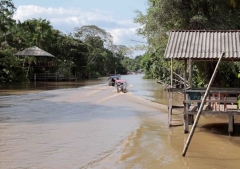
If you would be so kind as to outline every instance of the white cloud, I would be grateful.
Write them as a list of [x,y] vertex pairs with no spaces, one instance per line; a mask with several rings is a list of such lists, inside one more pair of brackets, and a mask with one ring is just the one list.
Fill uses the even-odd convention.
[[116,29],[112,29],[110,32],[111,34],[114,38],[114,43],[118,44],[122,44],[128,42],[126,41],[131,41],[132,38],[134,38],[136,30],[136,28],[118,28]]
[[39,18],[45,19],[50,21],[52,26],[57,29],[65,33],[73,32],[75,27],[80,27],[84,25],[95,25],[105,30],[110,33],[113,37],[114,44],[121,45],[119,44],[128,46],[130,45],[134,45],[136,42],[130,40],[137,40],[144,41],[136,35],[136,29],[140,26],[136,24],[131,20],[122,20],[113,18],[113,14],[112,14],[107,11],[102,11],[98,9],[93,9],[90,11],[85,11],[80,8],[48,8],[31,5],[27,5],[25,6],[19,6],[16,11],[14,15],[14,19],[19,20],[22,22],[28,19]]

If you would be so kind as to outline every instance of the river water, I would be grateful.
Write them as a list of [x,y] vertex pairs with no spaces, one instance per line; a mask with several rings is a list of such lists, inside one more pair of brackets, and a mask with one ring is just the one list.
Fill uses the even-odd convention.
[[[123,169],[154,169],[162,168],[170,169],[174,168],[185,169],[199,169],[206,168],[214,169],[239,168],[240,152],[240,141],[239,120],[236,118],[235,122],[236,132],[234,137],[229,137],[227,131],[227,117],[213,117],[211,116],[201,117],[185,157],[182,157],[182,151],[188,135],[183,133],[183,126],[180,126],[168,128],[167,103],[167,94],[163,87],[152,80],[148,80],[142,79],[143,75],[139,75],[130,75],[122,76],[129,84],[127,93],[117,93],[115,88],[107,85],[107,77],[84,81],[74,82],[61,82],[35,83],[18,86],[10,86],[0,89],[0,169],[7,169]],[[181,104],[182,100],[182,96],[178,94],[174,96],[174,104]],[[179,111],[181,116],[182,111]]]

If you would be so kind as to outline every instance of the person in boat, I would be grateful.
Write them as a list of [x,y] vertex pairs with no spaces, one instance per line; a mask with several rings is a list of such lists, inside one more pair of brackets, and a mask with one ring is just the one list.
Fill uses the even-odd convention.
[[109,86],[115,86],[116,80],[119,80],[121,78],[118,76],[111,76],[108,78],[109,82],[109,84],[108,82]]
[[117,92],[125,92],[123,93],[127,92],[127,82],[124,80],[116,80],[116,84]]
[[112,85],[113,87],[115,84],[115,79],[113,78],[111,79]]

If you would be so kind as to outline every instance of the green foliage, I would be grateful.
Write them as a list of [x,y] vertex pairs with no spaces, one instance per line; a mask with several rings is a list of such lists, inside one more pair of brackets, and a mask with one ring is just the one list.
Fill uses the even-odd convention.
[[[220,65],[220,66],[212,86],[219,87],[225,87],[232,86],[230,87],[235,87],[239,86],[237,77],[239,68],[238,70],[237,64],[235,64],[231,62],[222,62]],[[205,84],[209,84],[208,83],[211,77],[217,63],[218,62],[210,62],[203,64],[200,62],[196,62],[194,72],[194,76],[196,79],[194,80],[195,84],[194,83],[195,86],[204,87]],[[208,72],[208,74],[204,73],[207,72]]]
[[143,56],[136,56],[135,58],[125,57],[124,57],[122,61],[121,59],[122,70],[125,71],[120,74],[126,74],[128,71],[133,72],[137,72],[141,69],[142,69],[141,61]]
[[0,36],[1,38],[6,36],[6,35],[14,24],[15,22],[12,18],[13,14],[15,10],[15,8],[11,0],[1,0],[0,3]]
[[[147,77],[151,77],[169,83],[169,64],[164,61],[164,53],[168,38],[169,31],[174,30],[179,30],[183,29],[188,30],[197,30],[201,29],[210,30],[235,30],[240,28],[240,22],[239,18],[240,14],[239,7],[239,0],[230,0],[226,1],[218,0],[213,1],[185,0],[182,1],[178,0],[148,0],[148,8],[146,14],[144,14],[140,11],[136,11],[136,17],[134,21],[142,25],[142,27],[138,29],[138,34],[145,37],[148,42],[148,50],[141,61],[146,73]],[[236,70],[240,68],[238,64],[232,64],[222,63],[216,78],[216,85],[221,85],[226,86],[231,85],[236,85]],[[214,64],[205,62],[200,62],[194,64],[194,86],[204,86],[209,80],[212,74],[214,68]],[[178,62],[174,62],[174,67],[173,65],[174,72],[179,73],[183,70],[183,65]]]
[[111,72],[117,68],[114,66],[118,59],[114,58],[113,47],[112,37],[109,33],[102,29],[94,25],[87,25],[79,28],[76,28],[75,37],[82,41],[86,46],[86,51],[85,56],[87,56],[87,58],[85,61],[84,69],[81,71],[86,72],[91,72],[91,74],[101,75],[105,75]]
[[[35,73],[58,72],[66,76],[78,74],[90,74],[94,76],[106,75],[115,73],[126,74],[127,70],[126,65],[122,64],[122,60],[129,55],[131,55],[131,49],[123,45],[114,45],[113,43],[111,34],[100,28],[94,25],[85,25],[76,29],[75,33],[64,34],[57,30],[53,29],[50,21],[41,18],[35,19],[35,18],[27,20],[21,23],[20,21],[16,22],[12,17],[14,13],[15,8],[11,0],[0,1],[0,47],[1,51],[0,64],[0,83],[12,83],[28,81],[27,77],[31,76]],[[56,57],[54,58],[50,58],[27,56],[20,59],[13,55],[15,53],[31,46],[36,46],[50,53]],[[57,65],[50,67],[33,67],[38,63],[45,63],[49,61],[53,62]],[[135,70],[139,69],[140,58],[135,59],[132,60],[131,69]]]
[[12,55],[10,50],[3,50],[5,51],[0,51],[0,84],[7,83],[14,83],[25,82],[27,81],[26,72],[23,68],[19,66],[19,64],[18,59],[14,56]]

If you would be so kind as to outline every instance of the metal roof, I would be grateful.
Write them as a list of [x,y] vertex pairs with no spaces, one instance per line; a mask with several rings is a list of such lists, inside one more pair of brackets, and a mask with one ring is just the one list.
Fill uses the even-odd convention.
[[181,60],[185,59],[202,60],[211,60],[218,59],[223,51],[225,54],[224,59],[235,60],[240,60],[240,30],[225,30],[221,31],[217,30],[183,30],[179,31],[171,31],[170,34],[164,56],[165,59],[177,59]]
[[29,48],[27,48],[22,51],[20,51],[13,55],[24,56],[41,56],[50,57],[54,57],[53,55],[35,46]]

